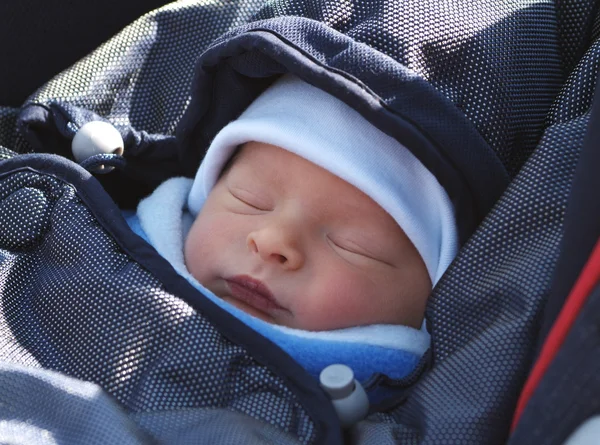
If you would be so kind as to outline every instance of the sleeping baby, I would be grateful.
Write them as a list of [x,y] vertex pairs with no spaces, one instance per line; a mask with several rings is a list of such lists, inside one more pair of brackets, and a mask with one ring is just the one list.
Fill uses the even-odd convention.
[[139,204],[137,214],[127,219],[133,230],[145,238],[185,277],[213,301],[280,346],[316,377],[328,364],[341,363],[351,366],[359,382],[379,373],[398,379],[410,374],[430,344],[423,320],[429,294],[456,254],[457,238],[453,207],[443,187],[410,151],[391,137],[381,132],[345,103],[294,76],[286,74],[260,95],[238,118],[222,128],[212,142],[194,179],[172,178]]

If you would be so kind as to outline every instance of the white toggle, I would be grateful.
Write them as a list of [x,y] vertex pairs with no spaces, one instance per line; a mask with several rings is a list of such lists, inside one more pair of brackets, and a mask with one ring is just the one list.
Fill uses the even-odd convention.
[[367,414],[369,409],[369,403],[368,398],[363,388],[359,382],[354,379],[353,371],[348,366],[340,364],[336,364],[326,367],[320,374],[320,382],[321,386],[329,395],[343,427],[348,428],[364,418]]
[[[76,162],[80,163],[93,156],[99,154],[113,154],[122,155],[124,151],[124,145],[122,137],[115,127],[108,123],[101,121],[92,121],[83,125],[76,133],[72,141],[72,152]],[[104,170],[106,166],[101,166],[100,170]]]
[[563,445],[597,445],[600,441],[600,415],[595,416],[590,418],[578,427],[566,440]]

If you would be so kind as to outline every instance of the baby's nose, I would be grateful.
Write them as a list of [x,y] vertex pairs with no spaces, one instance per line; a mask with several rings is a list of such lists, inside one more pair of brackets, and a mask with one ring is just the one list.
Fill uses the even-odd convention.
[[304,256],[300,248],[298,240],[295,235],[288,230],[281,228],[268,227],[250,233],[247,238],[247,245],[250,251],[259,254],[263,261],[280,265],[287,270],[296,270],[303,266],[304,260]]

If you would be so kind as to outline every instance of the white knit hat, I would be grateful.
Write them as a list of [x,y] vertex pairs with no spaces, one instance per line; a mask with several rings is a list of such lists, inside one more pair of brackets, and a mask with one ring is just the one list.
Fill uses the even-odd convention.
[[455,256],[457,249],[457,232],[453,206],[445,190],[429,170],[404,146],[372,125],[352,108],[336,98],[292,75],[285,75],[267,89],[235,120],[226,125],[214,138],[196,175],[188,199],[188,207],[194,216],[198,213],[216,182],[224,165],[240,144],[253,141],[275,145],[298,155],[331,172],[359,189],[375,201],[395,219],[419,252],[427,268],[431,281],[435,285]]

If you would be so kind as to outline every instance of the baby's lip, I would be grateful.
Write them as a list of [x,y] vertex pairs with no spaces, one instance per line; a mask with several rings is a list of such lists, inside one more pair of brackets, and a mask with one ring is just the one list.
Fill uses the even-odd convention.
[[232,297],[244,303],[261,312],[268,314],[276,310],[287,310],[278,304],[269,288],[262,282],[247,275],[237,275],[225,279]]

